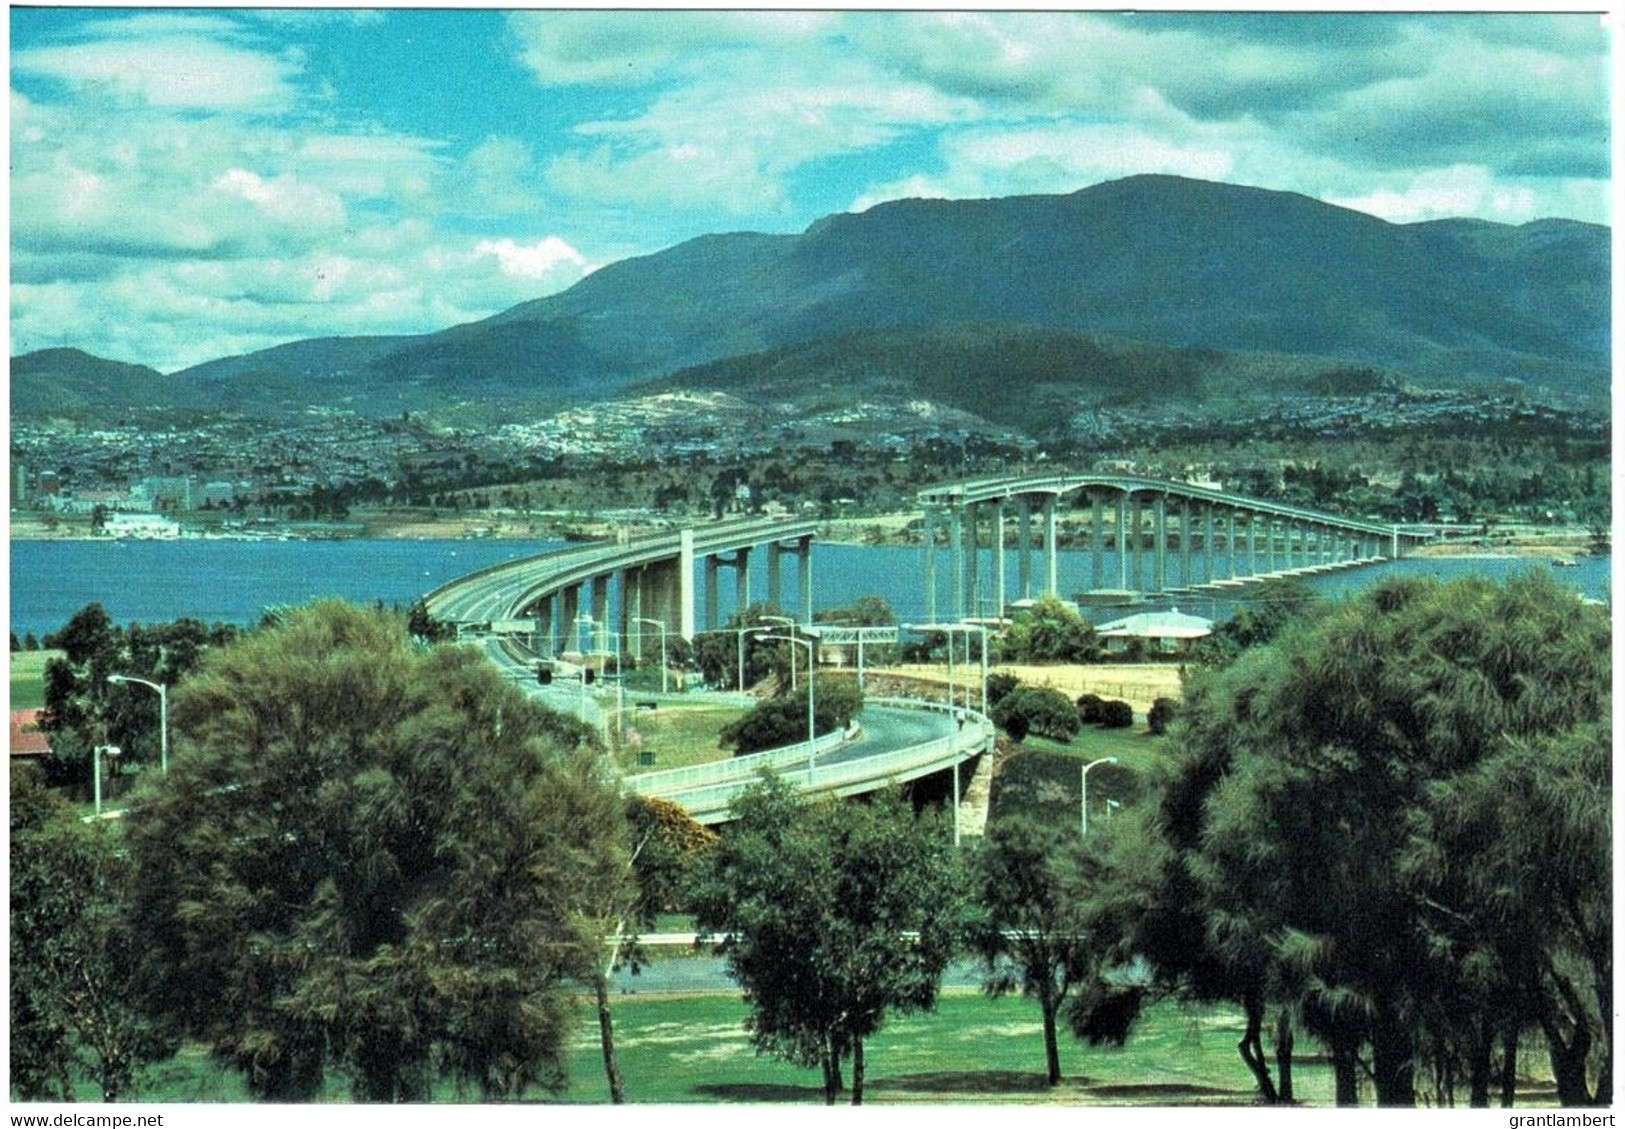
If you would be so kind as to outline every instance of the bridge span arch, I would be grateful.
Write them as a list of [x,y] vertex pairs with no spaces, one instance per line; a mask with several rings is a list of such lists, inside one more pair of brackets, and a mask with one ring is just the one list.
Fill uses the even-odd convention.
[[[1058,532],[1062,499],[1073,498],[1085,512],[1092,593],[1120,598],[1221,589],[1271,577],[1296,575],[1398,558],[1423,535],[1404,527],[1338,515],[1194,484],[1133,475],[1103,473],[1009,476],[944,483],[921,490],[917,497],[924,515],[924,579],[927,613],[935,619],[939,609],[938,530],[945,526],[948,555],[947,613],[953,617],[1002,617],[1010,594],[1005,561],[1013,517],[1018,571],[1016,599],[1059,594]],[[992,576],[983,576],[980,559],[984,524],[992,552]],[[1034,591],[1034,553],[1043,547],[1042,589]],[[1106,588],[1108,549],[1114,561],[1115,589]]]
[[[425,608],[433,618],[463,628],[477,628],[498,634],[529,636],[531,649],[542,656],[583,648],[608,653],[611,625],[638,656],[645,623],[666,634],[692,639],[702,624],[717,627],[719,570],[732,569],[741,607],[746,601],[756,551],[766,547],[769,597],[783,607],[781,558],[789,554],[797,559],[797,604],[809,622],[812,617],[811,545],[817,529],[811,521],[748,518],[592,543],[495,565],[453,580],[424,596]],[[591,641],[581,645],[576,625],[590,625]],[[698,562],[704,562],[703,591],[695,591]]]

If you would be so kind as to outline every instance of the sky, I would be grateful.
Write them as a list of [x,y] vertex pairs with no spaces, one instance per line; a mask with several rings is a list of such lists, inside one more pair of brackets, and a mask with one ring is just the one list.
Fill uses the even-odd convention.
[[1293,191],[1400,223],[1459,216],[1516,224],[1548,216],[1609,223],[1611,32],[1598,15],[1165,12],[172,9],[10,8],[10,354],[64,345],[166,371],[310,336],[428,333],[565,289],[601,265],[718,231],[800,232],[820,217],[902,197],[972,198],[1072,191],[1131,174],[1162,173]]

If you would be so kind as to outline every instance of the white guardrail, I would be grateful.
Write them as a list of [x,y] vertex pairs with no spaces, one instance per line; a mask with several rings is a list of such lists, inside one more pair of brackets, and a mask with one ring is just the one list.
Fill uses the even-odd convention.
[[[771,769],[808,792],[852,794],[895,782],[899,783],[943,770],[990,748],[995,734],[992,722],[979,713],[932,702],[910,699],[875,699],[865,704],[879,707],[928,710],[964,716],[965,726],[944,737],[902,749],[823,764],[810,757],[806,743],[703,765],[628,776],[623,781],[629,791],[680,803],[698,823],[713,823],[725,820],[734,796],[759,779],[763,769]],[[848,733],[833,733],[818,740],[819,754],[848,743]]]

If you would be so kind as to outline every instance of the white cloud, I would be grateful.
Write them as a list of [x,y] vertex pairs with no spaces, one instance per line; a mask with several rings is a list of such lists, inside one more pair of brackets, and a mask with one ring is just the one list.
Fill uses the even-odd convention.
[[1466,216],[1473,216],[1511,223],[1524,222],[1538,217],[1535,193],[1528,188],[1497,181],[1484,166],[1461,166],[1387,178],[1391,183],[1359,196],[1349,197],[1328,196],[1326,201],[1399,223]]
[[549,236],[532,245],[522,246],[510,238],[480,241],[475,248],[476,255],[493,256],[498,260],[502,273],[511,277],[530,279],[542,279],[563,274],[574,274],[573,282],[587,272],[587,261],[577,250],[556,236]]
[[112,40],[34,48],[12,54],[13,71],[62,81],[82,96],[104,98],[117,104],[200,110],[274,110],[288,107],[295,97],[291,81],[299,69],[293,61],[193,34],[169,34],[148,39]]

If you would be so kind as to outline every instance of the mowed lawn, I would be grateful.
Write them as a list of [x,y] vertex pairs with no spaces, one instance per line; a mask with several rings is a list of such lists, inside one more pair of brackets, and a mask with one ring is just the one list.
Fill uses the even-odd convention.
[[[1253,1080],[1234,1049],[1243,1031],[1239,1015],[1224,1008],[1188,1008],[1167,1002],[1151,1007],[1134,1035],[1123,1048],[1090,1048],[1064,1035],[1061,1052],[1064,1081],[1053,1089],[1045,1083],[1041,1020],[1035,1004],[1015,996],[992,1000],[974,991],[959,990],[942,996],[934,1013],[890,1017],[881,1031],[866,1043],[867,1104],[911,1104],[1250,1105],[1254,1100]],[[631,1103],[823,1102],[819,1072],[755,1054],[744,1026],[746,1006],[735,996],[622,997],[613,1000],[619,1058]],[[606,1102],[608,1098],[595,1026],[582,1025],[572,1043],[568,1089],[555,1101]],[[1331,1077],[1323,1061],[1306,1056],[1298,1059],[1295,1074],[1300,1099],[1312,1104],[1331,1104]],[[1299,1047],[1312,1048],[1312,1042],[1300,1035]]]
[[49,659],[62,657],[63,652],[57,650],[14,651],[10,655],[10,706],[11,710],[43,708],[44,703],[44,668]]
[[[700,764],[727,758],[733,754],[718,745],[718,732],[747,711],[741,706],[678,702],[660,698],[654,710],[636,709],[636,695],[628,693],[625,720],[627,738],[616,751],[618,764],[628,773],[649,772]],[[652,763],[640,763],[639,752],[652,759]]]

